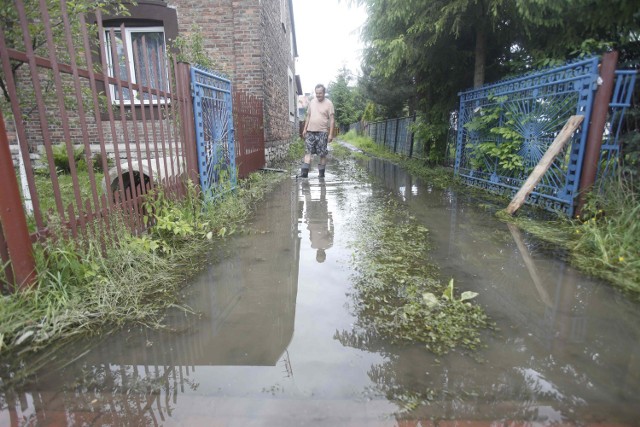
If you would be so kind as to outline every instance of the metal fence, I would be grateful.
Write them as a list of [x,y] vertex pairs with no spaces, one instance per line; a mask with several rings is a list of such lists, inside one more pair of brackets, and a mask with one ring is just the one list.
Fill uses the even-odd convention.
[[191,67],[192,91],[196,129],[196,137],[201,190],[206,198],[210,198],[221,189],[222,185],[230,184],[230,188],[235,187],[237,179],[232,101],[232,88],[231,81],[207,70]]
[[[2,194],[4,234],[0,234],[0,245],[3,264],[8,263],[8,254],[14,257],[29,256],[31,245],[21,244],[23,254],[13,252],[7,234],[8,224],[16,224],[17,218],[26,214],[32,241],[45,238],[49,234],[51,221],[63,224],[73,238],[93,227],[98,227],[100,234],[109,234],[114,214],[124,219],[132,232],[137,233],[145,228],[142,212],[142,196],[160,183],[169,197],[180,197],[184,192],[183,180],[188,167],[196,167],[187,129],[179,123],[192,123],[187,71],[189,66],[171,61],[162,47],[147,42],[144,37],[131,47],[121,41],[126,27],[105,28],[99,10],[91,23],[82,13],[71,17],[65,0],[54,7],[41,1],[37,10],[28,10],[22,0],[15,0],[16,27],[0,27],[0,57],[2,61],[2,78],[9,97],[4,119],[7,129],[0,137],[3,148],[2,167],[13,171],[12,154],[16,154],[22,170],[22,189],[25,211],[20,200],[7,212],[8,192]],[[18,274],[18,282],[26,278]]]
[[[231,82],[210,72],[175,61],[158,39],[138,37],[135,43],[125,43],[126,26],[105,27],[99,10],[90,15],[74,12],[75,4],[62,0],[58,3],[32,2],[26,5],[24,0],[14,0],[7,12],[16,15],[0,27],[0,78],[7,97],[0,111],[0,181],[4,189],[0,193],[0,288],[7,284],[24,285],[34,279],[32,242],[49,238],[53,223],[62,225],[61,230],[73,239],[91,230],[101,236],[114,236],[114,219],[123,220],[133,234],[142,233],[149,224],[143,220],[145,194],[160,185],[168,198],[184,197],[186,179],[200,183],[205,195],[218,190],[223,180],[235,186],[238,163],[243,177],[264,165],[263,101],[246,94],[233,94],[238,107],[233,111]],[[234,140],[234,119],[239,132]]]
[[263,101],[254,96],[244,92],[234,91],[233,98],[233,113],[235,129],[235,134],[237,143],[236,150],[236,164],[238,168],[238,175],[240,179],[246,177],[251,173],[263,167],[265,163],[265,145],[264,136]]
[[565,148],[555,159],[527,199],[527,203],[540,206],[551,211],[572,215],[581,208],[582,196],[594,182],[601,183],[605,177],[611,176],[618,164],[620,152],[619,139],[625,111],[630,106],[637,70],[615,71],[617,54],[611,53],[603,56],[601,65],[599,57],[592,57],[559,67],[461,93],[458,120],[455,172],[468,184],[511,197],[520,189],[571,115],[585,116],[582,125],[575,133]]
[[455,171],[467,184],[501,194],[513,196],[522,185],[570,116],[578,114],[584,116],[583,128],[575,133],[563,152],[557,158],[529,198],[529,203],[541,205],[547,209],[572,214],[578,189],[587,136],[585,126],[589,121],[598,75],[598,58],[594,57],[553,69],[490,85],[461,93],[458,126]]
[[597,179],[600,189],[606,180],[605,178],[613,176],[619,164],[621,152],[621,143],[620,138],[621,134],[624,130],[624,119],[626,111],[632,104],[632,99],[634,91],[638,70],[616,70],[615,86],[613,92],[612,99],[609,105],[609,115],[603,136],[603,140],[598,165]]
[[358,122],[350,125],[348,130],[352,130],[369,137],[377,144],[386,148],[392,152],[410,157],[421,157],[420,149],[416,149],[420,146],[415,139],[410,127],[416,120],[416,115],[407,117],[397,118],[367,123],[365,122]]

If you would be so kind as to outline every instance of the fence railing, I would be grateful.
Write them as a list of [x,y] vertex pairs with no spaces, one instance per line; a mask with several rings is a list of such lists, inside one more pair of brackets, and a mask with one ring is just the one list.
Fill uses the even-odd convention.
[[[192,122],[188,81],[184,76],[188,65],[170,60],[163,47],[147,42],[144,37],[129,50],[127,43],[121,43],[126,27],[104,28],[100,11],[95,14],[95,25],[88,22],[83,14],[70,17],[65,0],[59,2],[60,8],[49,10],[43,1],[36,10],[27,12],[23,0],[15,0],[16,22],[13,28],[0,28],[0,57],[2,61],[2,76],[8,99],[5,121],[12,137],[6,141],[17,155],[22,171],[22,187],[26,212],[19,206],[13,207],[13,216],[2,220],[13,224],[15,216],[27,214],[32,240],[46,238],[52,218],[66,226],[74,239],[97,221],[102,233],[109,233],[112,215],[121,215],[134,234],[146,228],[142,218],[142,195],[161,183],[169,196],[179,197],[184,193],[183,180],[187,166],[197,167],[190,148],[189,134],[179,124]],[[0,242],[3,263],[8,263],[6,236]],[[131,63],[140,65],[132,70]],[[133,61],[119,59],[130,57]]]
[[230,184],[230,188],[235,188],[237,177],[236,165],[235,132],[233,120],[232,91],[231,81],[210,71],[193,66],[191,70],[192,92],[194,111],[198,162],[200,174],[200,188],[205,197],[210,197],[222,189],[223,185]]
[[[221,171],[217,159],[221,160],[231,179],[235,181],[237,156],[241,178],[264,166],[263,102],[247,94],[231,94],[231,82],[221,78],[209,87],[203,78],[193,79],[189,64],[178,63],[153,31],[134,39],[123,25],[106,28],[99,10],[88,16],[74,11],[76,4],[61,0],[53,3],[13,0],[8,12],[16,15],[0,27],[0,77],[6,102],[0,102],[0,119],[7,129],[0,131],[0,164],[3,174],[2,187],[12,182],[10,191],[2,190],[0,197],[0,288],[28,283],[33,277],[32,243],[49,237],[52,223],[61,224],[72,239],[92,229],[103,237],[112,233],[115,216],[123,220],[134,235],[145,230],[143,201],[148,192],[161,185],[166,196],[177,199],[184,196],[186,178],[197,184],[203,175],[213,183]],[[201,122],[198,129],[207,142],[197,153],[194,105],[198,105]],[[194,104],[191,90],[193,81],[198,101]],[[212,161],[197,162],[199,154]],[[16,227],[23,219],[29,226]],[[16,228],[24,228],[25,232],[18,235]],[[19,164],[18,173],[14,169],[14,163]],[[238,131],[234,139],[234,123]]]
[[233,115],[235,131],[235,137],[238,143],[236,146],[236,164],[238,168],[238,175],[240,179],[246,177],[251,173],[263,167],[265,163],[265,145],[264,134],[263,101],[260,99],[245,92],[234,91],[233,98]]
[[598,73],[598,58],[590,58],[561,67],[463,92],[460,97],[455,171],[467,184],[510,196],[516,193],[571,115],[579,114],[585,116],[582,129],[576,132],[563,153],[559,155],[529,198],[530,203],[538,204],[550,210],[559,210],[571,215],[578,188],[587,135],[585,124],[589,122]]
[[[584,120],[563,151],[554,160],[527,199],[527,203],[572,216],[580,207],[580,194],[586,192],[596,178],[597,167],[599,182],[616,168],[619,156],[619,135],[625,110],[629,106],[637,71],[615,71],[615,55],[607,54],[603,59],[611,73],[599,72],[600,58],[594,57],[461,93],[457,129],[456,174],[468,184],[512,197],[522,186],[571,115],[583,115]],[[610,87],[615,83],[613,102],[605,98],[604,91],[597,99],[596,89]],[[598,101],[598,116],[592,118],[596,98]],[[603,122],[604,128],[593,124]]]
[[601,148],[596,181],[601,188],[607,177],[613,176],[619,165],[621,153],[621,134],[628,129],[624,129],[625,125],[625,114],[627,110],[632,104],[632,101],[638,70],[616,70],[615,75],[615,85],[611,101],[609,105],[609,115],[606,125]]
[[[598,77],[598,58],[593,57],[557,68],[460,93],[460,110],[451,114],[445,157],[445,164],[455,165],[455,172],[468,184],[501,194],[514,196],[569,117],[573,114],[585,115],[582,128],[576,132],[564,152],[558,156],[528,199],[528,203],[539,205],[549,210],[572,214],[576,205],[590,116]],[[600,149],[596,184],[600,185],[618,166],[620,154],[620,136],[624,126],[624,113],[630,105],[638,70],[616,70],[615,85]],[[367,123],[363,121],[349,125],[348,129],[367,136],[390,151],[412,157],[425,158],[424,145],[410,132],[410,124],[416,121],[414,116]]]
[[386,148],[392,152],[410,157],[415,157],[419,158],[423,157],[423,145],[416,140],[414,134],[410,128],[411,124],[415,123],[416,119],[415,115],[406,117],[396,118],[373,122],[366,122],[362,121],[350,125],[347,130],[352,130],[369,137],[377,144]]

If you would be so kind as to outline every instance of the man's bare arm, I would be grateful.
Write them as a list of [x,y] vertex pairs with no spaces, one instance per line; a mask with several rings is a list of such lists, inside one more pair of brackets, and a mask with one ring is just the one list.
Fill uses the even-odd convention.
[[333,135],[335,123],[334,116],[335,115],[331,114],[330,117],[329,129],[328,142],[331,142],[333,139]]

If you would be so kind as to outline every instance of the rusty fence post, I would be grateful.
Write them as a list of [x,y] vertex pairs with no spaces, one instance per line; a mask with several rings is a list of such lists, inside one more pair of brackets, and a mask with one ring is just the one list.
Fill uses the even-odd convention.
[[199,186],[199,170],[197,156],[197,146],[195,130],[195,124],[191,86],[191,79],[190,64],[182,62],[178,63],[177,78],[180,89],[181,99],[181,124],[184,140],[184,145],[187,168],[187,174],[190,179],[195,185]]
[[610,103],[613,92],[618,55],[617,51],[604,53],[600,68],[600,76],[602,82],[595,95],[590,120],[585,151],[581,173],[578,192],[578,202],[574,215],[580,215],[585,202],[586,195],[592,188],[596,178],[603,136]]
[[3,189],[0,193],[0,220],[11,261],[11,267],[16,284],[21,290],[34,284],[36,276],[33,249],[29,234],[14,167],[10,151],[9,143],[3,116],[0,110],[0,185]]

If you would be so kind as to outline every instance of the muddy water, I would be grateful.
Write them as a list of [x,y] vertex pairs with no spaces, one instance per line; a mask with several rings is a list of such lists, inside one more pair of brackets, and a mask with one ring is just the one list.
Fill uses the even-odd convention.
[[[323,181],[313,173],[307,180],[287,179],[259,208],[246,233],[230,239],[213,251],[202,271],[184,291],[183,299],[194,309],[195,315],[176,310],[168,313],[166,331],[134,329],[101,340],[84,356],[70,351],[55,359],[78,359],[61,369],[46,369],[24,386],[1,389],[0,425],[48,425],[319,426],[357,426],[452,425],[450,421],[493,423],[529,422],[543,425],[640,424],[640,316],[637,304],[631,303],[606,285],[584,277],[566,265],[562,253],[493,218],[491,210],[469,196],[436,189],[385,162],[371,161],[365,166],[373,179],[369,180],[350,163],[333,160]],[[434,249],[431,260],[440,266],[442,280],[455,279],[457,289],[478,291],[478,300],[499,328],[483,337],[486,347],[473,356],[455,353],[437,357],[420,346],[393,346],[373,336],[363,337],[354,332],[351,289],[350,243],[357,239],[362,212],[389,198],[400,199],[411,213],[429,229]]]

